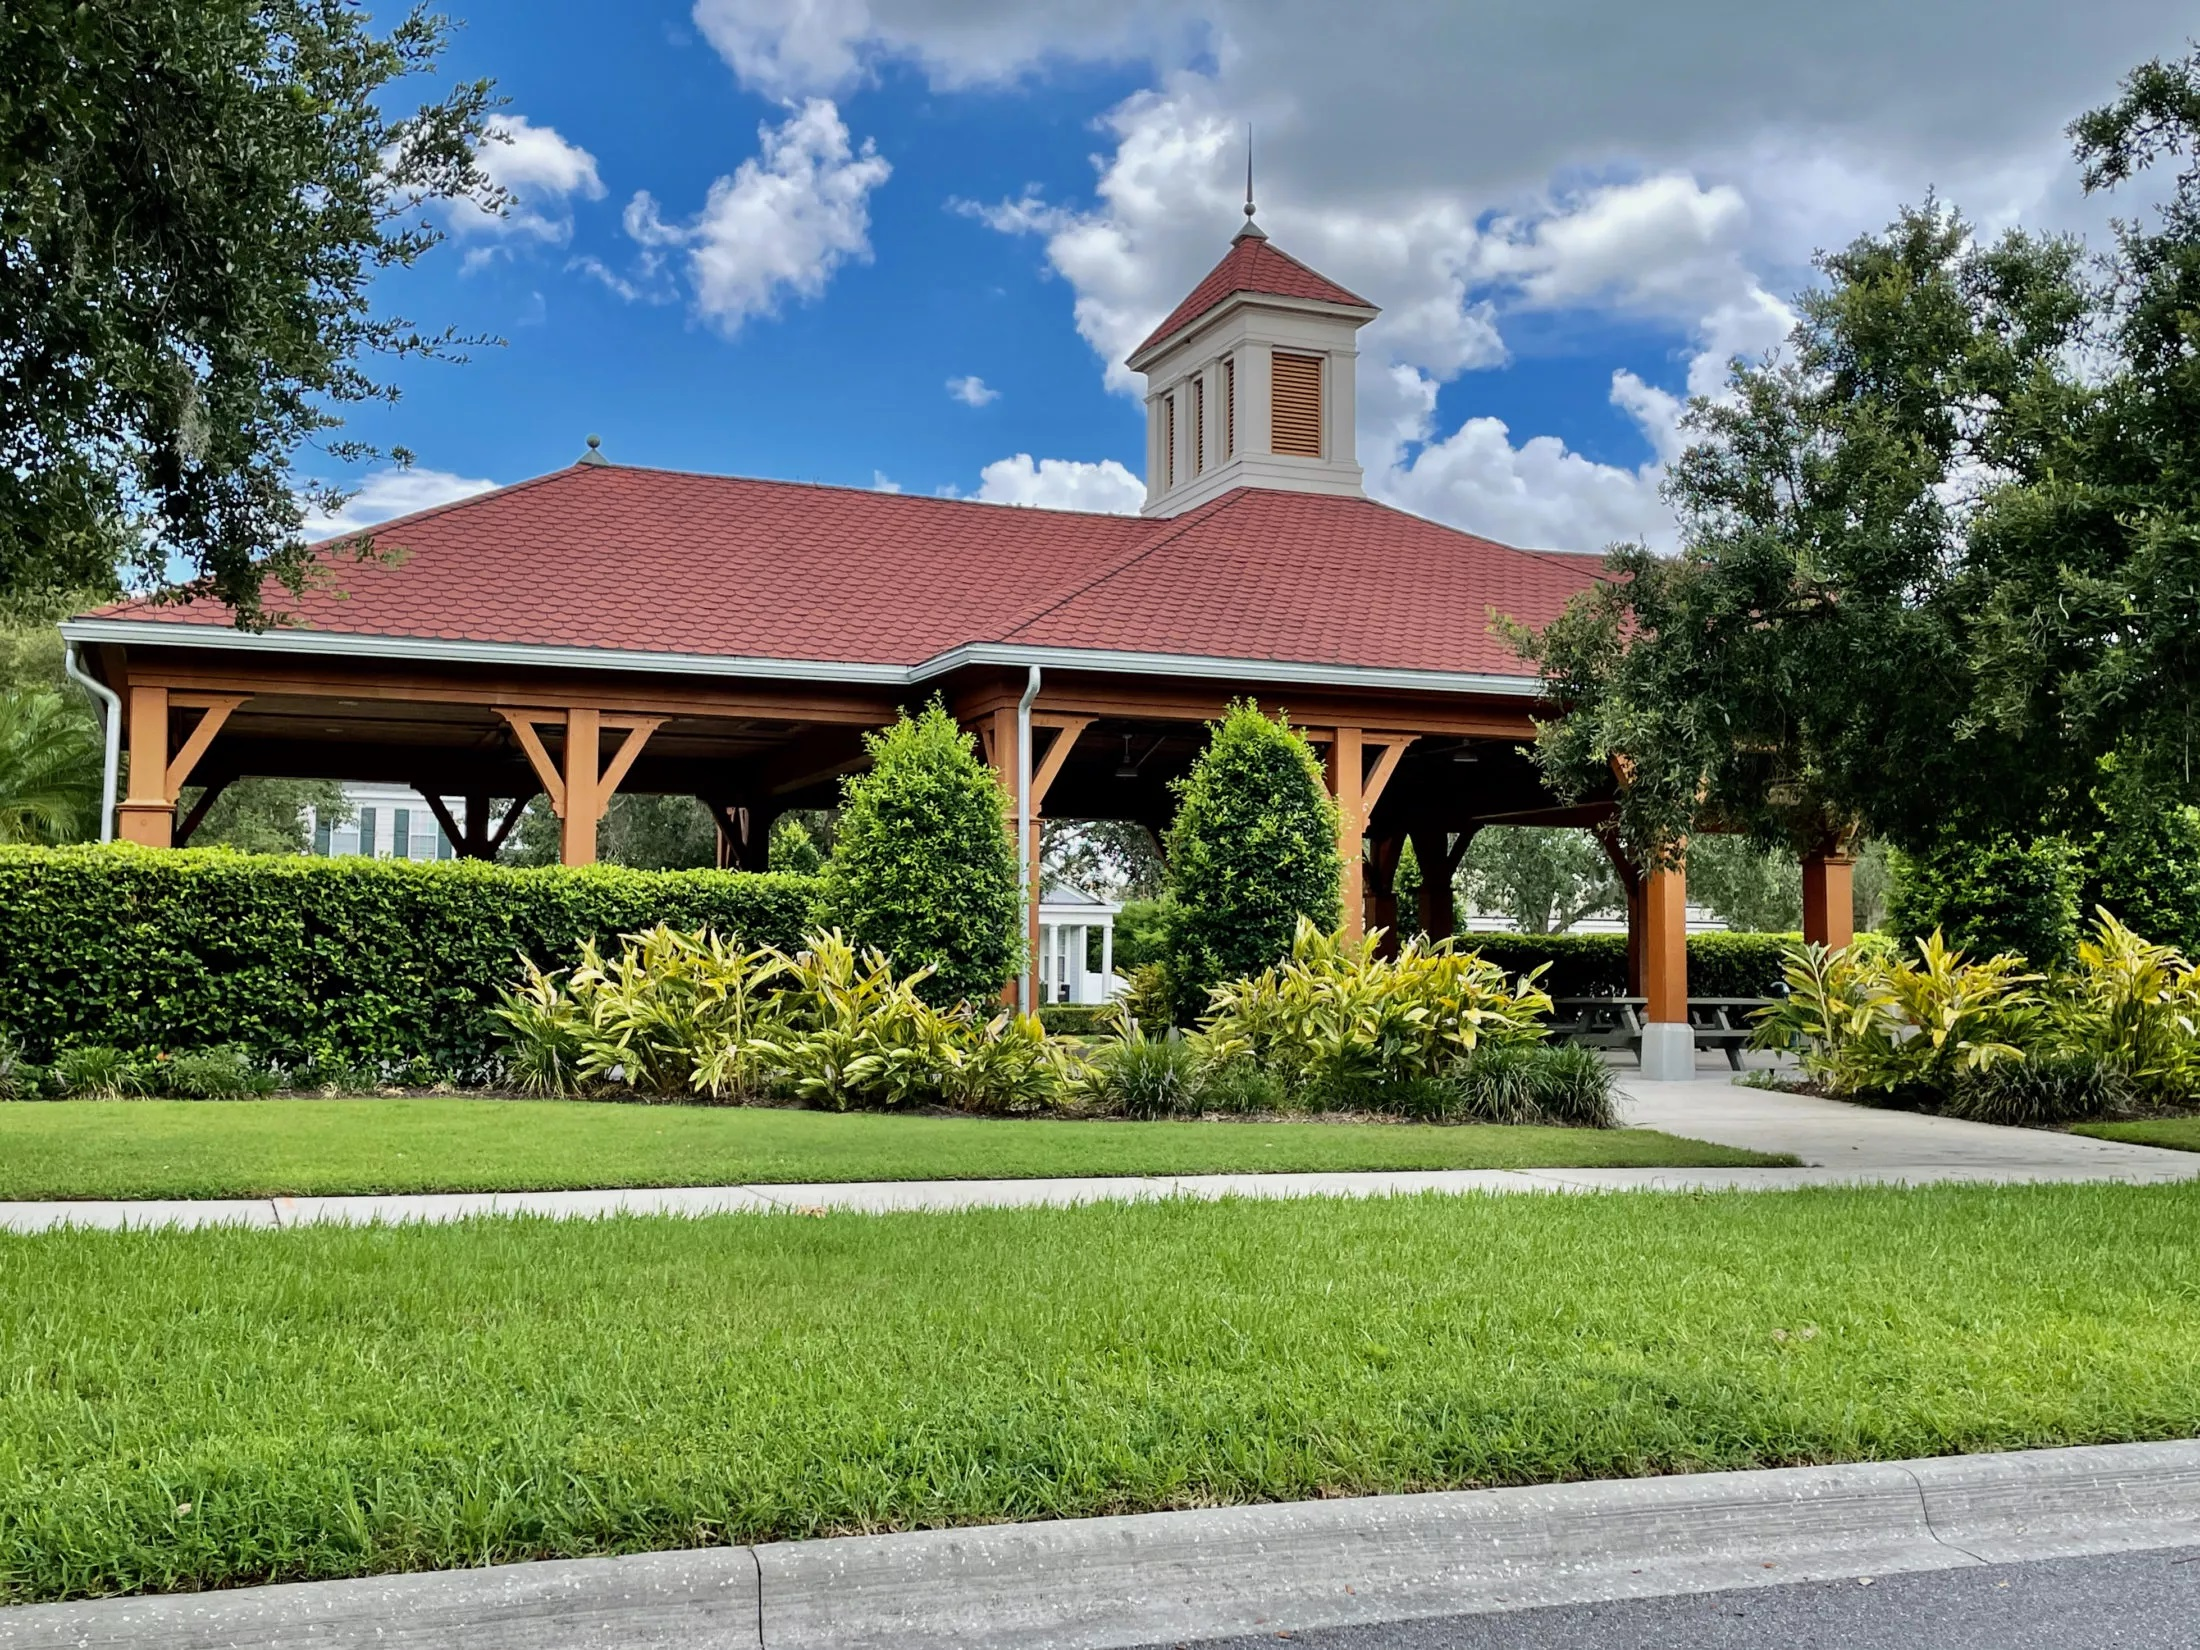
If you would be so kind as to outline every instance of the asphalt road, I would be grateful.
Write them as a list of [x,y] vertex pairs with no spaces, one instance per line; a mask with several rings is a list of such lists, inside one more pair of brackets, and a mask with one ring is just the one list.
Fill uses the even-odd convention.
[[1272,1650],[1280,1639],[1309,1650],[1773,1650],[2191,1650],[2200,1645],[2200,1551],[2187,1548],[1889,1576],[1864,1583],[1850,1580],[1203,1641],[1196,1650]]

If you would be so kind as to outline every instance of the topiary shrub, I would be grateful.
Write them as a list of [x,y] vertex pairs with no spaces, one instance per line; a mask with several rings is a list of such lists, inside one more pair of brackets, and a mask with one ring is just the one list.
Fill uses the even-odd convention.
[[1980,958],[2013,951],[2038,967],[2057,967],[2073,956],[2078,938],[2083,866],[2078,849],[2064,836],[2044,835],[2028,840],[2005,833],[1974,839],[1951,826],[1920,851],[1892,854],[1888,926],[1906,942],[1939,931],[1950,948]]
[[1209,989],[1226,980],[1257,974],[1287,954],[1302,918],[1326,933],[1339,925],[1341,876],[1337,811],[1324,786],[1320,764],[1304,738],[1283,719],[1269,719],[1249,700],[1233,703],[1189,773],[1177,785],[1179,811],[1167,837],[1170,905],[1166,917],[1166,958],[1180,1016],[1188,1019],[1206,1008]]
[[938,699],[913,718],[904,714],[885,732],[866,736],[872,767],[846,780],[832,854],[824,870],[821,921],[890,956],[901,970],[932,969],[919,993],[939,1006],[990,997],[1015,973],[1023,954],[1020,883],[1014,845],[1005,826],[1012,799]]

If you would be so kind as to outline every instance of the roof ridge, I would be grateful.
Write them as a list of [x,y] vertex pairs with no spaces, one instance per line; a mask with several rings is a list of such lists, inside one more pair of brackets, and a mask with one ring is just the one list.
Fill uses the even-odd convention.
[[1178,517],[1169,518],[1156,535],[1093,572],[1083,582],[1043,602],[1004,628],[999,639],[1004,643],[1063,606],[1157,552],[1196,523],[1212,519],[1246,497],[1253,490],[1241,485]]
[[701,481],[803,489],[907,503],[951,508],[966,507],[988,510],[1021,510],[1054,517],[1064,516],[1120,522],[1137,519],[1122,512],[1073,509],[1040,505],[1013,504],[962,496],[887,491],[858,484],[764,476],[609,461],[604,465],[587,467],[615,473],[645,473]]

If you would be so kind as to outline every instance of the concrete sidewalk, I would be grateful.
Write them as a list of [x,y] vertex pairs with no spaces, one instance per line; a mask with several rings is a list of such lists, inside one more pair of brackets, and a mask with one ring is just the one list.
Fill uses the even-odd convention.
[[1194,1175],[1169,1177],[769,1184],[711,1187],[177,1201],[61,1201],[0,1203],[0,1231],[33,1232],[61,1226],[119,1227],[236,1225],[257,1227],[449,1221],[486,1216],[589,1218],[623,1215],[701,1216],[731,1212],[897,1211],[1065,1205],[1185,1196],[1204,1199],[1538,1192],[1783,1190],[1815,1185],[2078,1182],[2143,1184],[2200,1179],[2200,1155],[2044,1131],[1995,1127],[1748,1088],[1711,1075],[1688,1082],[1621,1081],[1623,1121],[1715,1143],[1803,1158],[1801,1168],[1574,1168]]
[[2200,1444],[2178,1442],[1206,1510],[837,1539],[0,1610],[3,1650],[266,1650],[308,1644],[329,1649],[428,1650],[459,1642],[474,1650],[930,1650],[1092,1650],[1543,1607],[2200,1545]]

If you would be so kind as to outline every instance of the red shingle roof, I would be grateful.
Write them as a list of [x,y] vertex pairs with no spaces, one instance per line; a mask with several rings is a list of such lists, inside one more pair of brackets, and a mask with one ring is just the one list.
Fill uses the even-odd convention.
[[[343,634],[912,666],[968,642],[1179,654],[1214,658],[1523,675],[1529,671],[1488,628],[1489,608],[1541,624],[1597,575],[1588,557],[1515,550],[1366,500],[1240,488],[1182,516],[1160,520],[1024,508],[618,466],[578,465],[376,528],[385,563],[334,558],[332,584],[293,600],[270,592],[306,628]],[[227,611],[211,603],[127,604],[101,615],[173,623],[228,623]]]
[[1234,294],[1248,293],[1317,301],[1372,310],[1376,307],[1273,246],[1266,238],[1240,235],[1222,259],[1175,310],[1132,352],[1132,359]]

